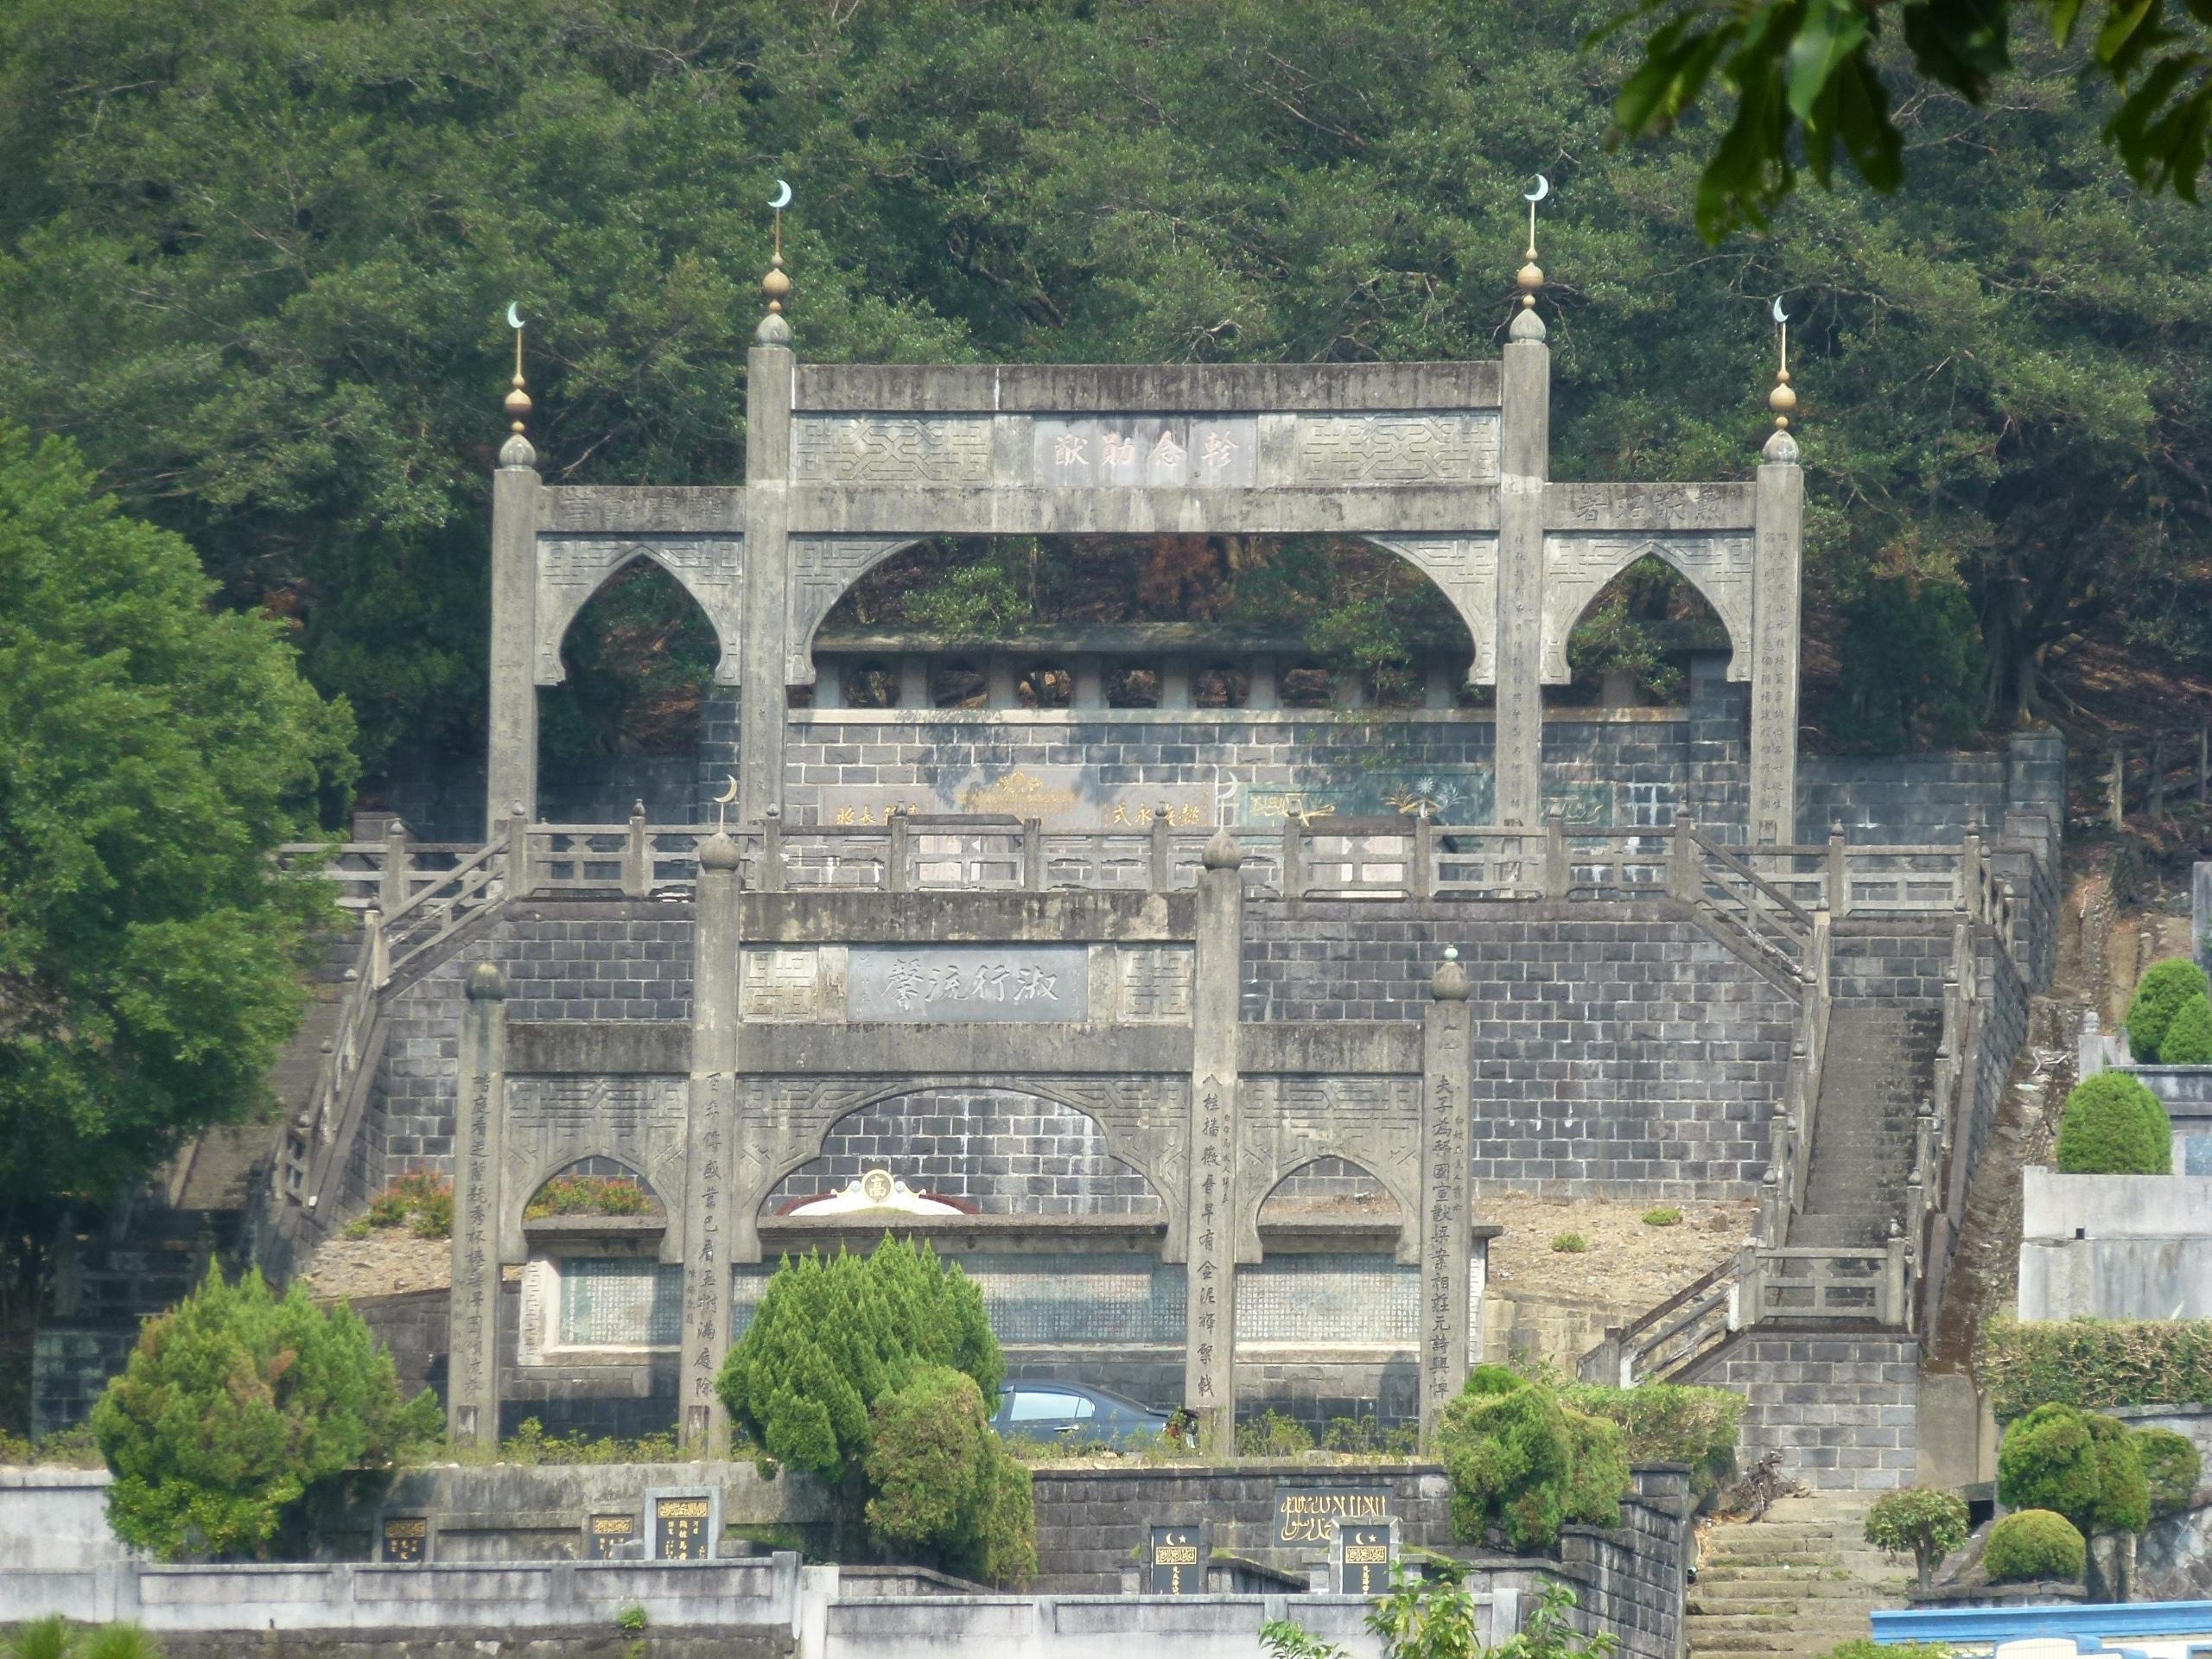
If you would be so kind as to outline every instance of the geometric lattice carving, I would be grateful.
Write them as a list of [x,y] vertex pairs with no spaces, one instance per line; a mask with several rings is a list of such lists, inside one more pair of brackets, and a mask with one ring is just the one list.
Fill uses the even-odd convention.
[[1267,1196],[1285,1176],[1319,1158],[1334,1157],[1356,1165],[1380,1181],[1398,1205],[1401,1222],[1399,1259],[1417,1262],[1421,1209],[1421,1079],[1410,1077],[1343,1077],[1256,1076],[1243,1079],[1236,1182],[1240,1261],[1259,1261],[1258,1212]]
[[511,1260],[521,1260],[521,1211],[547,1178],[587,1158],[612,1158],[642,1174],[668,1211],[669,1229],[662,1242],[662,1260],[681,1260],[685,1186],[684,1170],[689,1082],[683,1077],[659,1076],[520,1075],[507,1077],[502,1176],[505,1214],[498,1223]]
[[786,595],[786,684],[813,684],[812,641],[814,633],[837,601],[867,570],[917,538],[910,537],[875,537],[794,536],[789,538]]
[[569,626],[594,593],[618,571],[639,558],[650,558],[668,571],[699,605],[714,628],[721,651],[714,677],[726,684],[738,680],[742,610],[742,537],[734,536],[560,539],[538,538],[536,601],[535,681],[539,685],[558,684],[565,678],[560,648]]
[[1430,577],[1458,611],[1469,630],[1476,652],[1471,672],[1471,683],[1495,684],[1497,672],[1497,543],[1495,535],[1375,537],[1368,539],[1405,557]]
[[1608,582],[1644,556],[1657,556],[1683,575],[1710,604],[1726,628],[1732,650],[1726,677],[1742,681],[1751,677],[1753,543],[1749,533],[1668,534],[1592,534],[1553,532],[1545,537],[1541,629],[1541,682],[1550,684],[1567,683],[1571,677],[1566,649],[1568,637],[1585,610]]

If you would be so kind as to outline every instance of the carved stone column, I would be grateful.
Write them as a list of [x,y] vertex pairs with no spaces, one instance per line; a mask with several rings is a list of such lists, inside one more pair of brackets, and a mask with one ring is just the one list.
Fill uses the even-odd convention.
[[1496,823],[1534,830],[1540,820],[1542,721],[1541,632],[1546,483],[1548,463],[1549,373],[1544,324],[1532,309],[1522,309],[1514,317],[1503,357],[1501,417],[1496,692]]
[[518,432],[506,439],[493,478],[491,548],[491,626],[486,828],[485,834],[518,802],[526,818],[534,822],[537,813],[537,715],[535,666],[536,650],[537,520],[540,485],[533,446]]
[[696,906],[692,1044],[685,1173],[685,1248],[679,1426],[682,1448],[690,1456],[726,1456],[729,1440],[728,1414],[715,1386],[730,1344],[732,1297],[731,1262],[740,1255],[735,1236],[752,1233],[750,1216],[740,1222],[734,1192],[739,1154],[734,1077],[738,1060],[737,959],[740,931],[740,851],[733,839],[719,832],[700,844]]
[[1234,1450],[1236,1398],[1236,1169],[1243,898],[1240,845],[1223,829],[1205,846],[1198,892],[1192,1003],[1193,1058],[1185,1223],[1187,1268],[1185,1404],[1198,1415],[1202,1446],[1211,1453],[1228,1454]]
[[1421,1430],[1426,1439],[1443,1407],[1465,1385],[1469,1363],[1471,1281],[1471,982],[1453,954],[1449,954],[1432,979],[1432,1002],[1423,1010],[1422,1177],[1420,1370]]
[[786,712],[785,639],[791,406],[795,359],[789,326],[779,315],[763,319],[748,356],[745,506],[743,642],[740,653],[740,719],[739,817],[751,823],[782,803]]
[[504,1224],[502,1179],[505,1050],[505,979],[495,963],[478,963],[468,977],[461,1021],[454,1154],[454,1203],[448,1353],[448,1433],[454,1441],[495,1444],[499,1434],[498,1310],[501,1271],[499,1243]]
[[1796,441],[1783,430],[1769,438],[1757,477],[1753,582],[1753,635],[1751,736],[1750,842],[1754,845],[1794,843],[1800,645],[1800,579],[1803,478]]

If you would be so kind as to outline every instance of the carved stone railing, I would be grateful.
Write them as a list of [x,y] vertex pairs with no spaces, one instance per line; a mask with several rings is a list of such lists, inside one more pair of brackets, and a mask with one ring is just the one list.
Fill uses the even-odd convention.
[[[1947,964],[1941,1031],[1930,1089],[1916,1114],[1914,1141],[1899,1245],[1904,1259],[1904,1292],[1899,1322],[1921,1330],[1932,1313],[1955,1246],[1956,1224],[1963,1213],[1982,1018],[1975,925],[1963,919],[1955,925]],[[1998,944],[2009,950],[2009,943],[1992,922]]]

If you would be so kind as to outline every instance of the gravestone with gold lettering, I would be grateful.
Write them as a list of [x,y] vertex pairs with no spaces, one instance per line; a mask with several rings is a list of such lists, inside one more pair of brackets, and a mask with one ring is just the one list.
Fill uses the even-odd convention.
[[587,1548],[588,1559],[602,1560],[632,1559],[638,1534],[638,1517],[630,1513],[595,1514],[589,1516],[587,1524]]
[[1389,1589],[1391,1567],[1397,1556],[1398,1522],[1397,1522],[1339,1523],[1336,1528],[1332,1552],[1334,1586],[1340,1593],[1375,1597]]
[[1319,1552],[1332,1548],[1339,1526],[1357,1524],[1386,1525],[1390,1522],[1394,1493],[1388,1487],[1277,1487],[1274,1498],[1274,1543],[1278,1549],[1312,1546]]
[[712,1500],[706,1495],[656,1497],[653,1506],[655,1559],[664,1560],[705,1560],[712,1556]]
[[387,1564],[420,1565],[426,1561],[429,1531],[429,1520],[423,1516],[386,1516],[382,1523],[378,1559]]
[[1205,1592],[1206,1529],[1202,1525],[1153,1526],[1149,1530],[1144,1580],[1144,1592],[1157,1595],[1195,1595]]

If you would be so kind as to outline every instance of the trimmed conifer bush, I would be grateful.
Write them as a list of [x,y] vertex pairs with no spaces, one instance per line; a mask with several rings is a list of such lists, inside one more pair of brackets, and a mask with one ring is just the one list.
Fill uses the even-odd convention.
[[2171,1173],[2171,1125],[2162,1104],[2139,1080],[2125,1072],[2106,1071],[2085,1079],[2069,1093],[2063,1109],[2056,1147],[2057,1166],[2063,1173]]
[[2073,1581],[2082,1579],[2087,1565],[2086,1544],[2082,1532],[2063,1516],[2050,1510],[2030,1509],[2007,1515],[1993,1524],[1984,1549],[1983,1564],[1992,1583],[2009,1583],[2050,1580]]
[[1618,1525],[1619,1497],[1629,1483],[1629,1468],[1623,1431],[1618,1424],[1569,1407],[1548,1382],[1528,1378],[1503,1366],[1474,1367],[1464,1392],[1447,1402],[1435,1433],[1436,1451],[1453,1484],[1452,1508],[1455,1535],[1466,1541],[1482,1542],[1494,1529],[1516,1549],[1548,1549],[1556,1542],[1562,1524]]
[[2050,1510],[2063,1516],[2084,1534],[2141,1531],[2150,1520],[2149,1487],[2134,1433],[2117,1420],[2085,1414],[2069,1406],[2053,1402],[2037,1408],[2014,1423],[2005,1434],[1999,1453],[1999,1496],[2009,1509]]
[[2202,969],[2186,958],[2177,957],[2157,963],[2144,973],[2132,998],[2125,1023],[2131,1052],[2139,1063],[2162,1063],[2162,1046],[2169,1026],[2187,1001],[2212,991],[2212,982]]
[[2201,993],[2183,1004],[2165,1030],[2159,1045],[2158,1064],[2171,1065],[2212,1065],[2212,999]]
[[2151,1512],[2153,1516],[2175,1514],[2189,1508],[2201,1478],[2201,1458],[2197,1446],[2189,1436],[2169,1429],[2153,1427],[2134,1430],[2133,1441],[2145,1473]]

